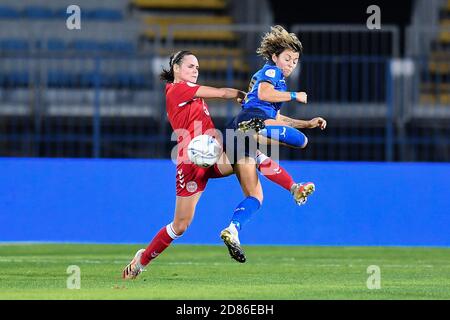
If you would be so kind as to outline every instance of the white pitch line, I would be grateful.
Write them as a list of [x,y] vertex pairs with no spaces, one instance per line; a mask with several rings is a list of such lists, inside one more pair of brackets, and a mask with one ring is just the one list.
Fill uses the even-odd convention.
[[[87,259],[79,260],[75,259],[71,260],[67,259],[26,259],[10,258],[0,257],[0,263],[65,263],[76,264],[74,263],[83,264],[126,264],[129,260],[97,260]],[[352,264],[348,265],[338,264],[298,264],[302,267],[313,268],[320,267],[318,268],[340,267],[360,268],[359,267],[365,268],[369,265],[359,263],[361,264]],[[425,268],[434,268],[436,265],[424,264],[419,264],[415,265],[407,264],[404,265],[400,264],[379,264],[380,268],[416,268],[420,267]],[[213,262],[215,263],[201,262],[181,261],[183,262],[161,262],[161,264],[170,265],[222,265],[225,263],[221,263]],[[294,263],[290,264],[285,262],[281,265],[291,266],[296,264]],[[438,267],[445,268],[450,267],[450,263],[449,265],[441,265]],[[256,262],[260,265],[268,263],[260,262]]]

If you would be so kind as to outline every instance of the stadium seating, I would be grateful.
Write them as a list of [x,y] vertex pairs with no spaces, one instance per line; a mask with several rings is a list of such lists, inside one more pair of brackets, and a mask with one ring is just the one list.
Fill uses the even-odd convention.
[[[19,8],[1,5],[0,8],[0,19],[40,19],[44,20],[49,19],[67,18],[67,7],[62,7],[54,9],[43,6],[30,6]],[[107,21],[119,21],[124,19],[124,15],[121,11],[114,9],[96,8],[82,10],[83,18],[92,20]]]
[[[76,0],[82,11],[82,32],[69,30],[64,26],[68,15],[66,10],[71,1],[22,0],[2,0],[0,8],[0,113],[12,126],[1,128],[0,132],[8,141],[10,132],[20,141],[8,148],[10,154],[24,154],[30,151],[26,144],[21,143],[22,136],[26,138],[36,116],[43,119],[36,131],[41,133],[40,152],[44,155],[91,156],[92,147],[89,134],[92,130],[95,106],[99,107],[103,133],[107,132],[119,142],[128,139],[126,146],[118,148],[113,154],[148,154],[147,146],[150,140],[160,139],[161,132],[168,132],[168,125],[164,118],[161,88],[163,84],[158,79],[158,73],[170,54],[181,49],[191,50],[199,57],[201,64],[201,82],[220,87],[231,86],[230,82],[235,77],[234,85],[243,89],[247,87],[249,67],[245,59],[246,51],[238,44],[239,36],[231,31],[215,30],[205,32],[182,30],[176,32],[173,47],[167,48],[164,44],[170,25],[179,24],[202,25],[229,26],[234,22],[229,14],[225,0],[183,1]],[[232,101],[216,99],[210,101],[212,114],[220,119],[225,119],[234,105]],[[154,25],[161,27],[163,34],[162,44],[156,47],[151,31]],[[130,133],[141,130],[141,141],[135,141],[136,137]],[[28,123],[20,128],[18,117]],[[155,147],[162,154],[164,147]],[[54,138],[61,142],[55,146]]]
[[[175,15],[171,16],[151,16],[145,18],[145,22],[149,25],[158,25],[161,29],[161,35],[163,38],[167,38],[169,29],[170,26],[179,25],[199,26],[212,25],[219,25],[228,26],[232,24],[232,19],[228,16],[219,16],[211,15],[207,16],[203,15],[198,15],[182,16]],[[196,41],[200,40],[207,41],[234,41],[237,39],[236,35],[232,32],[225,30],[211,29],[213,30],[205,30],[205,28],[197,29],[189,29],[181,27],[181,29],[175,30],[173,36],[175,41],[180,40]],[[145,35],[150,38],[154,38],[156,33],[152,30],[145,31]]]
[[[74,32],[60,27],[67,17],[66,6],[68,2],[50,2],[42,0],[17,2],[5,0],[0,7],[0,49],[2,55],[27,54],[33,52],[45,52],[63,55],[72,54],[93,55],[97,54],[110,55],[137,54],[141,39],[153,40],[155,36],[152,26],[160,26],[163,39],[167,37],[171,25],[201,25],[203,30],[176,30],[173,35],[175,47],[158,51],[161,56],[168,56],[173,50],[189,48],[202,59],[202,71],[213,71],[218,74],[222,73],[221,79],[210,79],[216,84],[226,84],[226,71],[246,75],[250,69],[244,58],[245,52],[241,49],[228,49],[237,47],[238,36],[233,32],[225,30],[205,30],[204,25],[230,26],[233,22],[231,17],[226,14],[226,0],[190,1],[130,1],[124,0],[104,1],[100,0],[92,1],[82,0],[78,2],[82,10],[83,32]],[[48,77],[48,85],[61,87],[68,86],[90,86],[94,84],[92,75],[81,70],[57,70],[49,69],[46,73]],[[102,86],[142,86],[149,83],[148,78],[125,70],[105,70],[111,79],[105,80],[103,76],[100,82]],[[5,73],[0,65],[1,84],[27,86],[30,78],[12,69]],[[137,10],[131,19],[127,4],[134,6]],[[190,13],[184,9],[188,7],[195,10],[202,9],[203,15],[196,11]],[[25,23],[28,27],[22,28]]]
[[174,0],[133,0],[132,3],[135,6],[144,9],[172,9],[176,10],[185,9],[197,9],[218,10],[222,10],[226,8],[226,0],[204,0],[200,1],[196,0],[186,0],[182,1]]
[[31,7],[25,7],[22,12],[22,17],[28,19],[50,19],[54,17],[54,14],[52,10],[47,7],[33,6],[29,6]]
[[0,40],[0,50],[5,51],[30,50],[29,42],[27,40],[14,38],[6,39],[5,38]]
[[[163,15],[156,15],[156,13],[150,11],[149,15],[144,17],[144,22],[150,26],[157,25],[160,29],[160,36],[164,39],[168,37],[170,27],[175,28],[173,32],[173,37],[175,41],[201,42],[216,41],[214,42],[229,41],[234,41],[238,38],[233,32],[226,30],[221,30],[216,27],[219,26],[230,26],[233,22],[231,17],[226,15],[218,15],[211,12],[205,13],[201,15],[197,14],[186,15],[186,13],[182,14],[173,11],[167,12]],[[155,31],[152,27],[144,31],[144,35],[152,40],[156,35]],[[214,28],[207,29],[208,25],[214,26]]]
[[440,25],[441,30],[433,42],[427,65],[427,69],[422,76],[420,103],[427,105],[450,105],[450,0],[447,1],[447,2],[440,12]]
[[[65,23],[68,16],[63,2],[51,2],[39,0],[33,1],[16,2],[5,0],[0,7],[0,54],[4,57],[0,66],[0,86],[7,88],[20,88],[29,86],[37,81],[43,82],[49,87],[54,87],[58,88],[71,87],[89,88],[97,85],[101,87],[132,88],[152,88],[151,76],[124,68],[103,70],[98,79],[95,75],[94,69],[85,69],[75,65],[67,65],[63,68],[56,68],[33,58],[28,60],[34,69],[41,65],[40,77],[35,76],[37,70],[22,71],[21,60],[13,58],[24,57],[38,53],[53,57],[62,57],[73,54],[89,57],[101,54],[102,57],[115,55],[122,56],[136,53],[139,37],[137,26],[131,21],[125,21],[127,0],[107,2],[113,6],[100,6],[102,1],[79,1],[82,6],[83,32],[74,32],[65,28]],[[146,70],[147,74],[151,74],[151,70]]]
[[[242,49],[233,49],[243,47],[239,44],[240,38],[239,34],[228,29],[233,23],[232,17],[228,15],[226,1],[221,0],[199,1],[137,1],[131,2],[141,15],[145,26],[149,26],[142,31],[143,38],[153,41],[158,36],[165,42],[171,41],[169,50],[165,49],[160,50],[161,56],[168,56],[172,53],[179,50],[189,50],[196,54],[201,61],[201,71],[212,71],[223,74],[221,79],[207,79],[218,85],[226,83],[226,72],[231,72],[237,76],[247,77],[250,68],[246,58],[246,52]],[[186,10],[188,8],[194,11]]]
[[112,21],[120,21],[124,18],[122,12],[116,10],[110,9],[99,8],[95,8],[93,9],[86,12],[88,13],[84,13],[84,16],[89,19],[97,20]]
[[13,71],[11,72],[6,72],[0,73],[0,86],[3,87],[8,88],[8,87],[12,88],[27,87],[29,84],[30,76],[29,72],[25,71]]
[[12,7],[1,5],[0,8],[0,19],[18,19],[21,15],[20,11],[13,7]]

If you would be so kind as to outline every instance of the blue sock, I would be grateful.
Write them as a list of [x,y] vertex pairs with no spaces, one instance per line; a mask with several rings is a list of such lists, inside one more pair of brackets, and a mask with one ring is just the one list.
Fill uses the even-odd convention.
[[307,138],[303,133],[296,129],[291,127],[279,125],[269,125],[259,132],[261,135],[278,141],[294,147],[301,148],[305,146],[307,142]]
[[238,230],[242,230],[241,229],[250,219],[253,213],[255,213],[261,206],[261,202],[260,204],[259,200],[254,197],[250,196],[248,196],[238,205],[234,212],[231,222],[235,224]]

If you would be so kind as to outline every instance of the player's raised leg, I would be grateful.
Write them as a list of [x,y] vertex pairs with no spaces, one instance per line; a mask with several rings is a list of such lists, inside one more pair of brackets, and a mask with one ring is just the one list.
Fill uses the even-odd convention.
[[306,203],[308,196],[312,194],[315,190],[315,186],[312,182],[302,183],[295,183],[291,175],[278,163],[258,150],[256,160],[258,170],[267,178],[273,182],[279,185],[291,193],[296,203],[299,205]]
[[125,279],[135,279],[151,261],[161,254],[172,242],[174,240],[182,236],[182,234],[186,231],[193,219],[196,206],[202,193],[201,191],[189,197],[183,197],[177,196],[176,203],[175,216],[173,222],[161,228],[147,247],[146,249],[140,249],[130,263],[124,268],[122,276]]
[[275,183],[279,185],[286,190],[290,191],[295,183],[291,175],[278,163],[258,150],[257,153],[256,160],[257,168],[263,176]]
[[[258,142],[268,144],[278,143],[285,146],[298,149],[302,149],[306,147],[308,143],[308,138],[299,130],[286,125],[268,125],[266,124],[265,128],[258,132],[259,137]],[[271,120],[266,120],[267,123]]]

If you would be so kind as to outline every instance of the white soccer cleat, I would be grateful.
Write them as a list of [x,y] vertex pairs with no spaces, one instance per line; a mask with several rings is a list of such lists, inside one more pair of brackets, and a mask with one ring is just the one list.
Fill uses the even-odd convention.
[[307,197],[312,194],[315,190],[315,186],[313,182],[308,182],[306,183],[300,183],[294,184],[291,188],[291,193],[293,196],[295,201],[299,206],[305,204],[307,201]]
[[142,255],[145,250],[146,249],[141,249],[139,250],[138,250],[131,262],[127,265],[123,271],[122,276],[122,278],[126,280],[129,279],[134,279],[144,270],[144,266],[141,265],[140,260]]
[[246,257],[244,252],[240,245],[240,243],[237,230],[235,226],[229,226],[221,232],[220,236],[226,246],[227,246],[230,256],[237,261],[241,263],[243,263],[246,261]]

